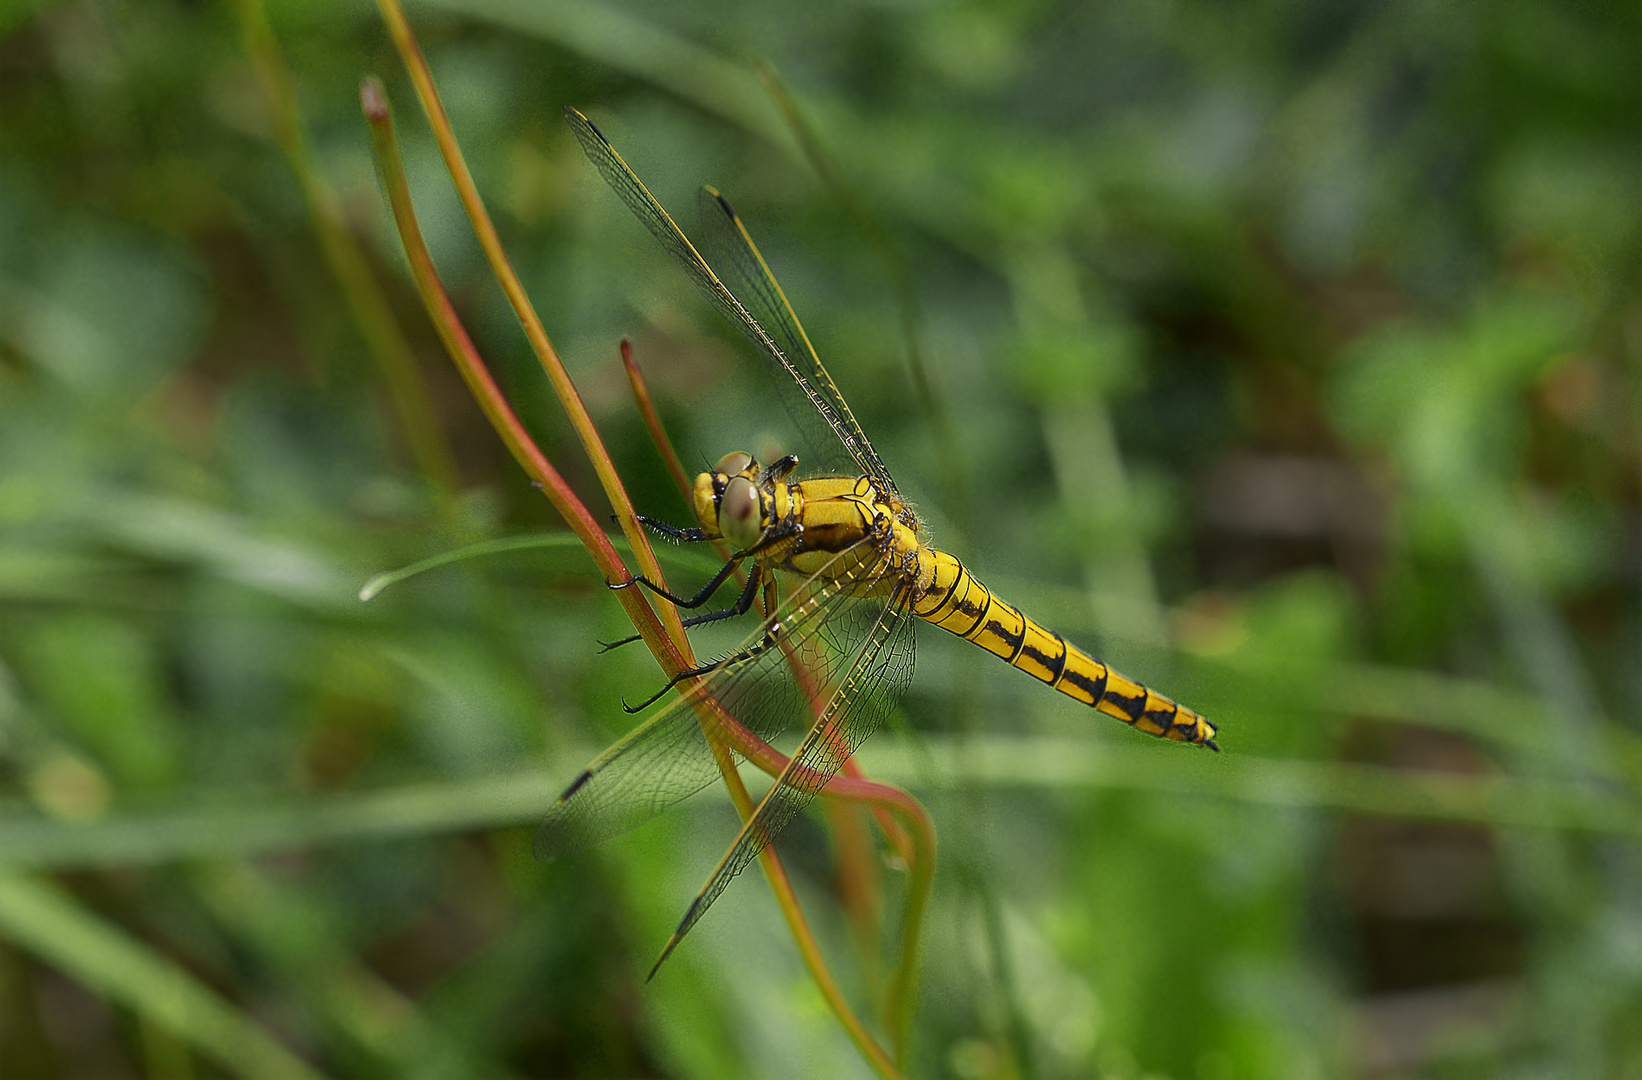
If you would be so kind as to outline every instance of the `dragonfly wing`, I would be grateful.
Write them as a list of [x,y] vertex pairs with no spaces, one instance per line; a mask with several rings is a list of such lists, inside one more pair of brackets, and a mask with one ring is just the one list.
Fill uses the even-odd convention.
[[746,292],[746,305],[720,277],[595,126],[576,109],[565,107],[566,119],[585,153],[617,195],[674,258],[710,304],[754,342],[774,374],[789,413],[804,434],[817,466],[870,475],[887,495],[896,493],[893,483],[813,349],[736,215],[715,191],[710,194],[713,203],[705,217],[724,268]]
[[[887,572],[880,560],[846,582],[828,578],[826,568],[793,591],[725,663],[703,677],[703,682],[608,750],[584,770],[549,811],[535,838],[534,851],[539,858],[551,859],[598,843],[644,822],[712,783],[720,775],[694,702],[710,698],[758,739],[770,742],[800,717],[814,716],[809,697],[795,681],[786,654],[791,651],[825,694],[834,686],[885,605],[882,597],[863,596],[863,579]],[[764,647],[773,631],[777,644]],[[853,548],[836,559],[852,558]]]
[[788,411],[816,456],[814,464],[828,471],[854,472],[871,477],[885,494],[896,494],[895,484],[820,359],[781,288],[730,203],[716,190],[706,185],[698,192],[698,207],[703,225],[707,257],[719,278],[778,347],[777,351],[764,350],[766,364]]
[[[839,769],[845,759],[879,727],[910,682],[915,660],[913,628],[916,620],[906,613],[906,598],[898,596],[875,616],[849,632],[854,641],[849,661],[819,717],[777,781],[771,787],[688,910],[656,963],[658,967],[736,876],[757,857]],[[859,620],[865,611],[853,612]]]
[[688,238],[597,128],[583,114],[566,105],[565,112],[567,121],[587,156],[613,190],[677,262],[711,305],[749,337],[758,348],[777,363],[796,372],[783,357],[781,348],[720,279]]
[[[548,860],[588,847],[633,828],[709,785],[720,775],[695,711],[687,702],[675,701],[667,710],[651,719],[601,755],[574,781],[548,813],[536,835],[533,850],[538,858]],[[761,738],[773,737],[774,732],[759,732]]]

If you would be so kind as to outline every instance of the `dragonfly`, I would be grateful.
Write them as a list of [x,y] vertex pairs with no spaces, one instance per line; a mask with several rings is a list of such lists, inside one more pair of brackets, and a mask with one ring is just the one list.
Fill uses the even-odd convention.
[[[914,626],[921,620],[964,638],[1067,696],[1149,735],[1217,750],[1215,726],[1197,713],[1115,671],[998,597],[953,556],[936,549],[825,368],[770,269],[728,201],[709,185],[699,191],[704,246],[695,246],[598,129],[580,111],[566,106],[566,119],[590,162],[718,312],[751,339],[806,446],[813,474],[797,480],[799,459],[789,456],[764,466],[749,453],[732,451],[695,479],[691,500],[698,524],[686,528],[643,517],[642,524],[674,542],[722,542],[734,550],[719,572],[692,596],[679,596],[640,576],[612,587],[641,586],[668,602],[690,611],[704,606],[740,567],[747,580],[734,605],[683,619],[687,628],[745,615],[762,590],[766,613],[757,629],[734,651],[681,673],[633,712],[641,711],[690,679],[683,694],[596,759],[569,784],[538,830],[533,849],[540,858],[554,859],[625,831],[711,784],[721,774],[694,704],[710,698],[754,736],[769,743],[804,719],[808,725],[801,741],[698,893],[657,961],[660,965],[735,877],[758,856],[881,724],[909,684],[914,664]],[[783,598],[776,581],[797,581]]]

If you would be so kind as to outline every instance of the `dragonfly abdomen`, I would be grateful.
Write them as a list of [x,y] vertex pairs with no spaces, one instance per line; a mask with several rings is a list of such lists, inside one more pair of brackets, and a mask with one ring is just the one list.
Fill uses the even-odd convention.
[[970,641],[1057,690],[1151,735],[1218,748],[1213,741],[1215,727],[1196,712],[1126,677],[1023,614],[1020,610],[995,595],[953,556],[927,547],[924,552],[935,560],[933,579],[912,605],[915,615]]

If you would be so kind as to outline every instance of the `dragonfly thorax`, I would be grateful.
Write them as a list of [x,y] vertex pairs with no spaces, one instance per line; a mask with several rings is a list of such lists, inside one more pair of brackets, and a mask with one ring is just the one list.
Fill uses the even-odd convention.
[[762,565],[807,577],[816,574],[833,579],[863,575],[873,580],[872,590],[890,589],[899,581],[919,595],[933,584],[934,553],[924,544],[916,514],[896,496],[884,494],[869,477],[826,476],[797,481],[787,479],[796,471],[797,459],[788,457],[766,467],[744,452],[726,455],[712,471],[700,473],[694,485],[694,508],[706,539],[726,541]]

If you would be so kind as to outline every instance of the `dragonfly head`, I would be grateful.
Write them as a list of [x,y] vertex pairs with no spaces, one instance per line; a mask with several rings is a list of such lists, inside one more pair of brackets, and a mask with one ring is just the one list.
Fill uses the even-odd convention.
[[723,539],[741,551],[756,544],[765,531],[769,517],[768,494],[759,484],[764,469],[750,454],[734,452],[724,456],[711,472],[701,473],[696,479],[694,491],[695,513],[709,539]]

